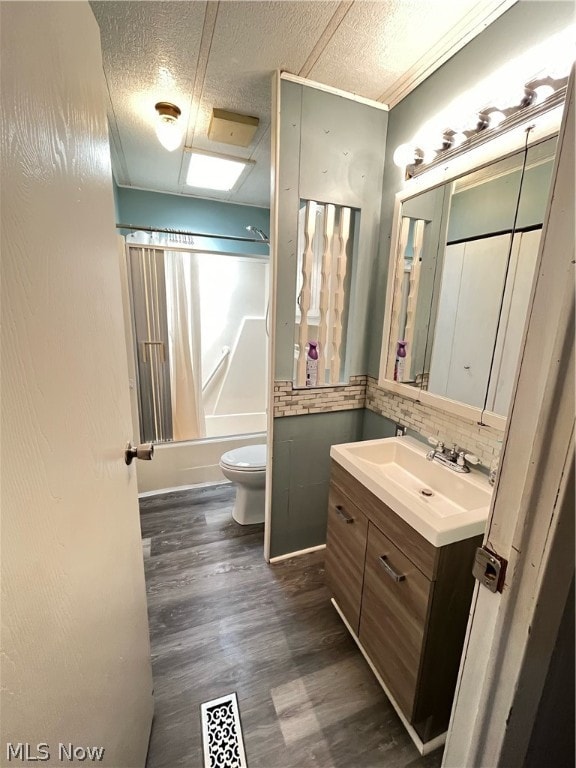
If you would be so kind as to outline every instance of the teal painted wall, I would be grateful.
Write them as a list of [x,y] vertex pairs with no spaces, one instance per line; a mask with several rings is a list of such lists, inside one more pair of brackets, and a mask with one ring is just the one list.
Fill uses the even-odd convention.
[[386,438],[395,436],[396,425],[392,420],[365,408],[363,416],[361,439],[368,440]]
[[278,179],[279,199],[277,253],[275,349],[274,373],[277,380],[290,380],[293,374],[298,224],[298,212],[302,198],[360,209],[360,223],[356,233],[357,245],[351,268],[350,308],[346,342],[346,375],[364,374],[367,362],[368,337],[372,324],[368,309],[368,297],[378,252],[381,197],[388,112],[341,97],[287,81],[281,81],[280,138]]
[[[269,236],[270,230],[270,209],[235,204],[186,196],[117,187],[117,223],[175,229],[212,234],[223,234],[241,237],[252,237],[245,227],[250,224],[261,229]],[[197,238],[194,247],[260,255],[268,255],[268,245],[234,243],[233,241]]]
[[323,544],[326,540],[326,527],[330,470],[330,447],[334,444],[359,441],[362,437],[363,409],[277,418],[274,423],[272,493],[271,557]]
[[112,186],[114,205],[115,217],[116,223],[120,223],[120,217],[118,197],[119,188],[116,183],[114,179],[112,179]]
[[374,276],[370,298],[371,329],[368,368],[369,375],[378,377],[390,242],[395,196],[403,187],[403,172],[394,165],[392,156],[398,146],[411,140],[418,130],[429,118],[448,106],[448,104],[512,58],[573,23],[574,6],[572,2],[552,0],[528,0],[516,4],[468,44],[390,111],[389,116],[382,203],[380,252],[377,272]]
[[[452,196],[448,229],[448,242],[503,231],[512,228],[520,183],[521,172],[519,170],[486,183],[461,192]],[[519,229],[543,223],[548,197],[553,167],[553,161],[545,163],[527,170],[523,181],[516,228]]]
[[[346,344],[346,376],[365,372],[371,320],[368,310],[368,295],[378,252],[380,205],[384,163],[383,148],[386,140],[387,112],[345,98],[282,80],[281,93],[278,238],[277,243],[275,346],[274,377],[278,380],[290,380],[293,374],[298,224],[298,212],[302,198],[360,209],[360,222],[355,232],[357,245],[351,267],[350,308]],[[349,411],[278,418],[274,420],[271,527],[271,557],[325,543],[331,444],[361,440],[363,409]]]

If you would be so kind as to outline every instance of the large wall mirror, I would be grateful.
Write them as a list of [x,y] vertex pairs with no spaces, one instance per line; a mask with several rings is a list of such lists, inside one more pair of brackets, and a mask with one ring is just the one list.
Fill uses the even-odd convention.
[[452,412],[473,415],[494,426],[502,426],[510,406],[536,264],[541,233],[547,206],[557,138],[549,134],[530,143],[529,136],[524,148],[447,181],[427,187],[422,178],[415,194],[401,193],[397,202],[389,270],[388,301],[382,351],[380,385]]

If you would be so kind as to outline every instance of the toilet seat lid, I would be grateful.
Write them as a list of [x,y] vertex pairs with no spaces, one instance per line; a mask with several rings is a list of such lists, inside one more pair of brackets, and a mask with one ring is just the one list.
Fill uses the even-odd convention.
[[221,456],[221,464],[236,470],[253,471],[264,470],[266,467],[266,444],[257,444],[259,445],[245,446],[227,452]]

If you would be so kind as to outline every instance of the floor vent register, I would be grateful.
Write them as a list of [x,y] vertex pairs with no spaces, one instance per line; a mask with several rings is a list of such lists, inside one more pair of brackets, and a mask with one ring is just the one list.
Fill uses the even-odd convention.
[[203,740],[204,768],[247,768],[245,752],[237,698],[236,693],[232,693],[225,696],[201,704],[201,715]]

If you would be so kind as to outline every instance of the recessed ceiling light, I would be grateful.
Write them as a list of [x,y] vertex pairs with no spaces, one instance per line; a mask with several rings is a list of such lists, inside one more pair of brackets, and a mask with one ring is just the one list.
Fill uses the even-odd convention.
[[254,161],[228,157],[194,150],[190,152],[190,158],[186,181],[186,185],[198,188],[225,191],[232,190],[246,167],[254,164]]

